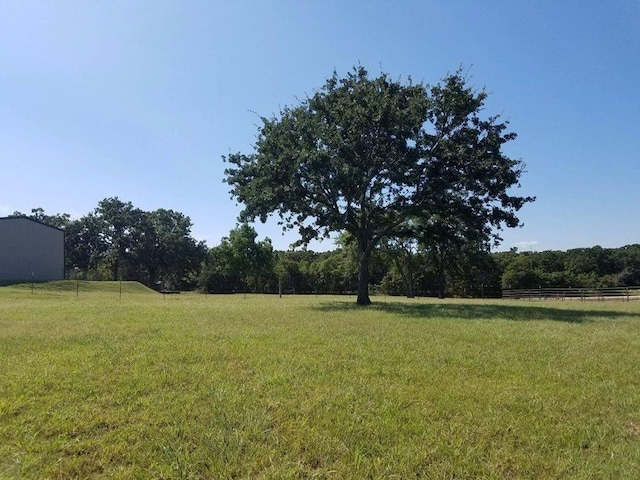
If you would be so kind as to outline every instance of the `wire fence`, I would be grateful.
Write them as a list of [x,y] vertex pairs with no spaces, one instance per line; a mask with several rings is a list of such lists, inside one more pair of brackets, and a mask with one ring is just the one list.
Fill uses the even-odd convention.
[[621,300],[625,301],[640,300],[640,286],[631,286],[627,287],[587,288],[548,288],[526,289],[508,289],[502,290],[502,299],[509,299],[548,300],[576,300],[585,301],[594,300],[598,301],[613,300]]

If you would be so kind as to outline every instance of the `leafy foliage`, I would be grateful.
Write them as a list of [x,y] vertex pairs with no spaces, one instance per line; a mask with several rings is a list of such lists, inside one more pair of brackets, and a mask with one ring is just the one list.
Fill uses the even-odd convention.
[[276,211],[285,229],[298,228],[301,243],[336,232],[347,231],[356,242],[358,262],[358,304],[368,304],[369,267],[372,253],[382,240],[405,231],[408,219],[419,219],[420,230],[410,233],[421,240],[434,234],[435,225],[442,226],[447,220],[457,236],[499,241],[495,231],[503,225],[514,228],[519,222],[514,213],[534,198],[511,196],[506,191],[517,184],[522,171],[522,162],[510,159],[501,153],[501,145],[515,138],[496,117],[480,118],[487,93],[472,91],[459,71],[433,87],[391,80],[387,74],[371,79],[364,67],[357,67],[343,78],[334,73],[320,90],[294,107],[285,107],[277,118],[262,118],[254,154],[235,153],[224,158],[233,166],[225,170],[232,195],[245,205],[241,220],[265,219]]
[[[71,221],[69,214],[46,215],[41,208],[33,209],[30,218],[65,229],[65,246],[66,266],[69,276],[97,279],[128,280],[137,280],[155,288],[161,283],[183,288],[191,282],[191,278],[198,271],[207,251],[205,242],[197,242],[191,235],[191,219],[178,211],[162,209],[147,212],[133,206],[132,202],[125,202],[116,197],[102,199],[92,213]],[[19,211],[15,216],[24,216]]]
[[268,238],[256,243],[257,233],[254,228],[245,223],[232,230],[228,237],[224,237],[219,245],[211,249],[199,280],[200,288],[206,291],[217,292],[223,292],[246,291],[251,288],[254,292],[261,291],[273,274],[274,268],[274,257],[271,242]]
[[[342,235],[333,251],[319,253],[306,250],[275,252],[269,240],[258,241],[255,228],[244,224],[231,231],[218,246],[208,249],[203,242],[196,242],[190,235],[191,220],[179,212],[161,209],[151,212],[144,212],[124,202],[107,200],[125,211],[139,211],[133,223],[125,227],[127,247],[120,261],[123,277],[157,287],[156,281],[164,280],[178,288],[191,288],[197,284],[201,289],[214,293],[255,291],[277,293],[280,285],[284,293],[351,293],[357,290],[358,251],[355,239],[348,234]],[[372,253],[370,281],[378,293],[389,295],[484,297],[500,296],[502,288],[604,287],[640,285],[640,244],[613,249],[598,246],[565,251],[519,252],[515,248],[507,252],[489,253],[487,242],[454,236],[456,230],[451,230],[451,237],[441,236],[446,242],[438,243],[435,236],[425,237],[420,241],[410,235],[419,230],[407,222],[397,236],[384,239]],[[113,253],[109,253],[108,236],[103,232],[104,220],[96,210],[80,218],[67,221],[64,227],[66,261],[69,278],[113,279]],[[33,209],[40,221],[70,218],[67,214],[48,215],[41,209]]]
[[44,208],[39,207],[31,209],[31,214],[28,215],[22,212],[16,211],[8,217],[25,217],[58,228],[64,228],[70,223],[70,215],[66,213],[50,215],[46,214]]
[[640,285],[640,245],[634,244],[615,249],[598,247],[571,249],[565,252],[557,251],[529,252],[502,252],[494,255],[502,272],[502,288],[548,288],[556,287],[560,288],[575,287],[592,288]]

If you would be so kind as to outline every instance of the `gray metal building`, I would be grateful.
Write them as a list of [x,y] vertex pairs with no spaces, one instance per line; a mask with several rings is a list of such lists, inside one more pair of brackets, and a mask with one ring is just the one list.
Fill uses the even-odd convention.
[[47,281],[64,279],[64,242],[65,234],[62,230],[25,217],[12,217],[8,218],[0,218],[0,282],[31,281]]

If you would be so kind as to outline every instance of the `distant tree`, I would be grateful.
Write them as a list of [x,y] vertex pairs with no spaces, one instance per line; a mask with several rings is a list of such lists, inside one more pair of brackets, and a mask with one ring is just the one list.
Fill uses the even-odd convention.
[[283,292],[283,283],[288,282],[291,277],[295,274],[298,269],[298,265],[286,255],[286,252],[275,252],[274,272],[278,280],[278,292],[281,296]]
[[234,271],[232,266],[231,251],[227,245],[218,245],[210,249],[205,260],[202,264],[198,278],[198,286],[203,292],[218,293],[232,293],[236,291],[240,291],[244,289],[244,279],[240,276],[239,272]]
[[434,271],[437,283],[438,298],[446,298],[447,271],[453,269],[455,263],[461,263],[461,258],[465,250],[470,250],[474,248],[481,248],[483,242],[478,240],[477,230],[466,226],[454,212],[449,215],[434,214],[418,223],[416,229],[421,241],[424,254]]
[[506,289],[529,289],[541,287],[543,282],[541,272],[533,267],[533,254],[529,253],[516,255],[507,265],[502,276],[502,287]]
[[388,238],[381,241],[380,252],[384,259],[388,262],[387,267],[387,271],[384,280],[385,290],[389,293],[397,291],[397,281],[400,280],[402,284],[404,292],[407,298],[415,298],[416,275],[421,265],[424,258],[421,254],[419,242],[411,235],[403,235],[399,233],[396,235]]
[[640,268],[634,269],[628,268],[623,269],[618,275],[618,284],[622,286],[636,286],[640,285]]
[[618,249],[612,254],[616,257],[616,262],[619,267],[618,278],[619,285],[630,286],[635,286],[640,285],[640,244],[634,244],[625,246]]
[[57,228],[65,228],[69,224],[70,220],[70,215],[66,213],[59,213],[52,215],[47,215],[43,208],[38,207],[31,210],[31,214],[28,215],[18,211],[16,211],[9,217],[26,217]]
[[318,264],[329,253],[318,253],[304,249],[302,250],[292,250],[276,252],[276,258],[275,273],[284,293],[310,293],[317,292],[323,288],[317,268]]
[[131,249],[131,261],[143,269],[148,285],[153,286],[162,279],[174,285],[183,285],[189,274],[194,274],[206,257],[207,251],[206,246],[201,242],[197,242],[191,235],[192,224],[190,218],[179,212],[173,210],[159,209],[152,212],[143,212],[131,230],[133,242]]
[[324,252],[318,256],[317,260],[307,266],[307,274],[313,284],[315,291],[322,293],[335,293],[340,294],[348,292],[353,292],[357,286],[357,272],[358,258],[353,245],[339,245],[338,248],[328,252]]
[[448,273],[452,294],[465,297],[499,297],[501,293],[501,273],[496,261],[485,244],[469,242],[457,251]]
[[204,242],[197,242],[191,235],[191,219],[178,211],[161,209],[151,212],[142,211],[131,204],[115,197],[102,199],[93,212],[74,220],[67,214],[47,215],[43,208],[34,208],[29,215],[14,211],[13,217],[26,217],[65,230],[65,268],[72,274],[80,273],[99,278],[108,278],[117,279],[122,276],[144,282],[153,287],[159,277],[184,288],[196,276],[208,250]]
[[106,246],[105,259],[109,264],[112,274],[112,280],[118,280],[121,276],[123,268],[132,255],[132,247],[134,246],[135,230],[141,223],[143,212],[139,209],[134,207],[131,202],[123,202],[117,197],[102,199],[94,211],[94,216],[100,224],[100,233],[101,241]]
[[542,271],[548,274],[558,273],[564,271],[564,266],[565,256],[564,252],[547,250],[549,251],[535,252],[536,263]]
[[70,221],[65,228],[65,246],[66,266],[67,270],[80,270],[86,275],[89,270],[95,270],[105,257],[107,251],[107,247],[101,234],[102,230],[102,222],[96,218],[94,214],[91,213],[78,219]]
[[371,80],[366,70],[359,66],[342,79],[335,73],[317,93],[294,108],[285,107],[278,118],[263,118],[254,153],[247,155],[237,153],[224,158],[234,167],[226,169],[227,181],[232,187],[232,195],[245,205],[241,220],[266,219],[272,212],[278,212],[285,228],[297,227],[303,243],[336,231],[346,231],[355,239],[358,258],[357,304],[369,305],[369,270],[372,253],[382,239],[391,236],[409,217],[428,216],[442,209],[442,205],[452,205],[456,216],[482,218],[483,233],[490,235],[484,228],[519,225],[515,212],[532,199],[507,195],[507,189],[517,185],[522,170],[520,161],[509,159],[501,153],[501,145],[516,137],[513,133],[504,133],[507,124],[497,122],[497,117],[479,118],[487,94],[472,92],[459,72],[446,77],[440,85],[427,89],[423,84],[393,82],[385,73]]
[[[231,230],[228,236],[222,239],[220,245],[212,248],[209,255],[207,270],[210,278],[201,278],[200,283],[204,285],[225,291],[232,285],[242,287],[245,291],[250,288],[257,292],[261,290],[262,283],[273,274],[275,261],[272,244],[268,238],[262,241],[256,242],[257,234],[254,228],[245,223]],[[227,285],[219,285],[219,281]]]

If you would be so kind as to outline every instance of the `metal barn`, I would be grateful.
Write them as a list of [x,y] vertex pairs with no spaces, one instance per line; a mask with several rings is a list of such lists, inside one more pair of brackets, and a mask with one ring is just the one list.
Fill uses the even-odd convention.
[[25,217],[12,217],[8,218],[0,218],[0,282],[5,283],[23,281],[47,281],[64,279],[64,241],[65,235],[63,230],[42,223]]

